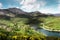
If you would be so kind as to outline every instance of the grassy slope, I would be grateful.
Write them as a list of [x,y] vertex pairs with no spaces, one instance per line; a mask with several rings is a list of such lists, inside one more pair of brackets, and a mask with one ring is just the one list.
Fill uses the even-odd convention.
[[[15,39],[16,40],[17,39],[17,40],[25,40],[25,39],[27,40],[30,39],[30,40],[38,39],[38,40],[48,40],[52,38],[54,40],[56,39],[56,37],[49,37],[48,39],[43,34],[36,31],[28,25],[25,24],[27,22],[28,18],[11,18],[11,20],[4,20],[4,19],[0,19],[0,36],[2,36],[0,37],[1,40],[4,39],[5,40],[6,39],[6,40],[10,40],[11,38],[13,40]],[[49,21],[51,21],[52,22],[52,19],[53,19],[53,24],[54,24],[54,22],[58,22],[59,23],[60,20],[59,21],[57,19],[60,19],[57,17],[56,19],[55,17],[42,18],[44,19],[44,23],[46,26],[49,26],[49,24],[47,22],[51,23]],[[57,28],[60,26],[58,24],[55,23],[56,25],[58,25],[58,27],[56,26]],[[55,28],[56,29],[55,27],[52,26],[50,28]],[[60,40],[60,38],[57,38],[57,40],[59,39]],[[2,37],[2,39],[1,38]],[[7,37],[5,38],[5,37]],[[40,20],[40,19],[39,19]],[[42,20],[42,19],[41,20]],[[56,20],[56,21],[55,20]],[[47,24],[46,24],[47,23]],[[6,38],[7,38],[7,39]]]
[[[22,37],[25,37],[25,36],[29,38],[29,37],[36,37],[40,39],[40,38],[44,38],[45,36],[44,34],[37,32],[37,31],[30,27],[30,25],[25,24],[27,22],[28,18],[11,18],[11,20],[4,20],[4,19],[0,19],[0,36],[2,36],[0,37],[1,40],[1,37],[4,39],[5,39],[6,36],[7,36],[7,39],[6,40],[8,39],[8,38],[10,39],[12,37],[12,40],[14,38],[23,36]],[[20,39],[23,40],[23,39]],[[10,37],[10,38],[9,38]],[[25,40],[25,39],[24,40]]]
[[60,30],[60,17],[46,17],[48,18],[44,18],[44,24],[43,22],[44,26],[44,27],[54,30]]

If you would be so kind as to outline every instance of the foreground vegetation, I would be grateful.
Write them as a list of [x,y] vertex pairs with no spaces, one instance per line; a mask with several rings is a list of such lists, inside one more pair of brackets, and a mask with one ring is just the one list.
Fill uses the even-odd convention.
[[20,18],[16,17],[18,18],[11,18],[11,20],[0,19],[0,39],[3,40],[36,40],[36,39],[40,40],[45,38],[44,34],[43,34],[39,32],[38,32],[32,28],[31,28],[29,24],[26,23],[28,19],[29,18]]
[[[56,24],[56,25],[51,26],[50,28],[58,29],[59,30],[59,28],[58,28],[59,27],[59,24],[57,24],[58,23],[60,22],[58,21],[59,18],[55,18],[53,19],[53,17],[50,17],[49,18],[47,17],[47,18],[38,18],[38,19],[36,18],[29,19],[29,18],[19,18],[19,17],[11,18],[10,20],[7,20],[2,18],[0,19],[0,40],[60,40],[60,38],[57,38],[57,37],[48,37],[44,34],[35,30],[35,29],[31,27],[32,24],[36,24],[37,23],[38,26],[42,23],[44,23],[44,25],[45,25],[49,27],[50,24],[46,24],[46,22],[51,21],[52,22],[52,20],[54,20],[52,24]],[[43,19],[45,19],[45,21]],[[57,23],[54,22],[57,22]],[[55,27],[52,27],[55,26]],[[58,25],[58,26],[57,26]]]

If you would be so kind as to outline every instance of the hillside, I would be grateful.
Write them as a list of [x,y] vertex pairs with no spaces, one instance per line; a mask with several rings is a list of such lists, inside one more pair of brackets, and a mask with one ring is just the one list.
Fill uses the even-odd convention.
[[10,8],[8,9],[0,9],[0,17],[1,15],[0,19],[2,17],[6,18],[5,17],[9,18],[12,17],[10,18],[15,17],[25,17],[29,18],[34,17],[43,17],[52,16],[50,15],[43,14],[37,11],[35,12],[30,12],[30,13],[22,11],[21,9],[15,8]]

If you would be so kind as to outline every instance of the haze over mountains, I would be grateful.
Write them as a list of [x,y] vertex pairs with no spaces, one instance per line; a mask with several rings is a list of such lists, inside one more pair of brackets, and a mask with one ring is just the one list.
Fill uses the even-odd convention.
[[[10,8],[8,9],[0,9],[0,18],[3,17],[3,18],[6,17],[18,17],[16,16],[24,17],[22,16],[26,17],[30,17],[34,16],[38,17],[43,16],[41,17],[45,16],[43,17],[49,16],[48,14],[44,14],[37,11],[33,12],[28,12],[30,13],[22,11],[21,9],[15,8]],[[50,14],[51,17],[53,15]],[[56,15],[56,14],[55,13],[55,15]],[[57,16],[58,16],[58,15],[57,14]]]

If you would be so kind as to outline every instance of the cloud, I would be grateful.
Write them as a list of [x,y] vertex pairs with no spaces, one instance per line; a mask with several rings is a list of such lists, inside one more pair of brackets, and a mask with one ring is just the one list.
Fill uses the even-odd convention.
[[0,3],[0,10],[2,7],[2,3]]
[[60,12],[60,4],[58,4],[58,8],[57,9],[59,14]]
[[20,4],[26,5],[35,3],[37,1],[35,0],[22,0]]
[[21,6],[21,9],[25,11],[31,12],[32,11],[36,11],[40,8],[40,4],[33,4],[35,5],[28,4],[30,5],[25,5]]
[[45,7],[47,8],[44,7],[41,9],[39,11],[46,14],[53,14],[60,13],[60,0],[57,0],[57,7],[53,8],[55,7]]
[[36,0],[22,0],[20,3],[20,5],[22,5],[20,8],[25,11],[31,12],[32,11],[38,11],[41,7],[46,5],[46,2],[45,1],[41,1],[39,2]]
[[[47,4],[48,2],[44,0],[19,0],[21,1],[18,0],[19,4],[21,5],[20,8],[21,9],[28,12],[37,11],[39,11],[43,13],[47,13],[45,14],[50,13],[55,14],[56,13],[60,13],[60,0],[58,0],[58,7],[55,8],[51,6],[47,7],[45,6],[49,6]],[[55,5],[55,4],[54,3],[54,5]]]
[[52,14],[59,13],[60,11],[56,9],[52,8],[44,8],[40,10],[39,11],[46,14]]

